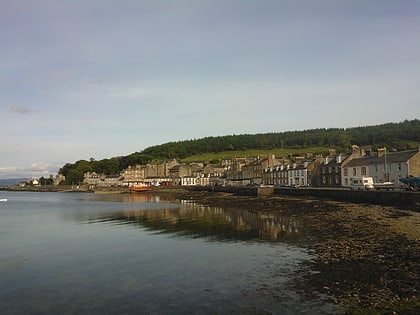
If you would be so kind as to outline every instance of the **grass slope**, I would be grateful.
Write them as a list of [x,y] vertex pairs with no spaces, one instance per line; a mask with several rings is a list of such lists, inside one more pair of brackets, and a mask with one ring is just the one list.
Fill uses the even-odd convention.
[[195,161],[203,161],[207,162],[211,161],[220,160],[223,158],[232,158],[250,156],[263,156],[269,154],[273,154],[277,157],[285,157],[289,155],[310,153],[317,154],[323,154],[325,155],[328,151],[329,147],[308,147],[306,148],[283,148],[267,150],[256,150],[234,151],[229,151],[213,153],[207,153],[203,154],[195,155],[182,159],[182,161],[187,163]]

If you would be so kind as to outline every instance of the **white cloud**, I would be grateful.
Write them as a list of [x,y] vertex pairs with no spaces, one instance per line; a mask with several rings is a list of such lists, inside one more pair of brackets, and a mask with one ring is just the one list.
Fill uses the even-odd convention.
[[51,175],[55,175],[61,165],[50,163],[43,163],[35,162],[30,165],[18,167],[19,166],[10,166],[0,167],[0,178],[4,179],[11,178],[28,178],[33,177],[37,178],[42,177],[48,177]]
[[0,167],[0,174],[4,173],[5,174],[16,172],[17,168],[18,167]]

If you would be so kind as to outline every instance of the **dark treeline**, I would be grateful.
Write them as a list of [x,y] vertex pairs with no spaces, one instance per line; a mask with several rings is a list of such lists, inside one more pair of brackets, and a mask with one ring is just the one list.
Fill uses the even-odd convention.
[[59,173],[65,175],[67,184],[83,181],[83,174],[88,171],[109,175],[117,173],[130,165],[145,164],[154,160],[162,160],[174,158],[182,159],[194,155],[206,153],[216,153],[230,151],[237,151],[257,149],[267,150],[281,148],[332,147],[342,151],[349,149],[354,144],[361,146],[368,146],[374,149],[385,146],[392,149],[401,150],[411,149],[420,142],[420,120],[416,119],[397,123],[388,123],[380,125],[350,128],[324,128],[299,131],[294,131],[275,133],[233,135],[214,137],[207,137],[199,139],[171,142],[149,147],[140,152],[136,152],[127,156],[109,158],[98,161],[91,159],[90,161],[80,160],[73,164],[68,163],[60,169]]
[[146,149],[140,153],[150,157],[157,158],[184,158],[193,155],[204,153],[210,153],[230,151],[238,151],[254,149],[297,148],[312,147],[316,146],[327,147],[332,147],[343,150],[350,147],[354,144],[361,146],[370,146],[374,148],[385,146],[399,150],[409,149],[413,142],[420,142],[420,121],[419,119],[397,123],[390,123],[374,126],[360,127],[344,129],[338,128],[303,130],[305,131],[293,131],[278,133],[274,133],[234,135],[215,137],[208,137],[200,139],[166,143],[161,145],[153,146]]

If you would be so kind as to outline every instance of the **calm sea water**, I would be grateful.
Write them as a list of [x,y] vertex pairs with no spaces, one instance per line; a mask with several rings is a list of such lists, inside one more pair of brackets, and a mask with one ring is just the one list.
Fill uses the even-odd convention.
[[293,218],[279,217],[271,213],[258,213],[245,209],[231,209],[202,207],[187,201],[176,201],[166,197],[146,194],[106,195],[74,193],[42,193],[0,192],[0,198],[8,198],[8,202],[0,202],[0,314],[298,314],[335,314],[338,310],[324,298],[308,300],[293,290],[293,285],[302,270],[304,264],[311,256],[306,249],[297,246],[301,227]]

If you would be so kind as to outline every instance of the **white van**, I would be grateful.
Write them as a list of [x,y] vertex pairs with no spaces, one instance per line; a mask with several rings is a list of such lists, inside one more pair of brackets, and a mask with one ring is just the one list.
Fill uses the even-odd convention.
[[358,177],[351,179],[350,184],[350,189],[355,190],[373,190],[374,188],[374,182],[372,177],[367,177],[357,178]]

